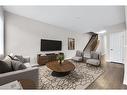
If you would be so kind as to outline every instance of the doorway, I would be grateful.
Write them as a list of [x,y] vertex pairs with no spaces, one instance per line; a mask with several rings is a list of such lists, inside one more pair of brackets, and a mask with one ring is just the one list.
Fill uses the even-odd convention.
[[109,41],[109,46],[110,48],[109,47],[110,51],[109,49],[110,53],[110,62],[121,63],[123,63],[124,59],[124,32],[114,32],[116,33],[111,33],[109,39],[110,43]]

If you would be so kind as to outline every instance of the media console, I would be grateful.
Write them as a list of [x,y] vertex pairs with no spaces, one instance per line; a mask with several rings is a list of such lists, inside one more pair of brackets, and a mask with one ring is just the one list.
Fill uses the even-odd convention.
[[[43,54],[38,54],[37,57],[37,61],[39,65],[44,65],[49,62],[54,61],[58,60],[57,59],[57,57],[59,53],[58,54],[52,53],[48,53],[50,54],[41,55]],[[65,53],[59,52],[63,54]]]

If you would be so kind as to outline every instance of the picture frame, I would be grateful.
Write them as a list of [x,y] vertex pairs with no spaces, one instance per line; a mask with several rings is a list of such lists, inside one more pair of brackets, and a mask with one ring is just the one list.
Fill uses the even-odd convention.
[[73,38],[68,38],[68,50],[74,50],[75,48],[75,39]]

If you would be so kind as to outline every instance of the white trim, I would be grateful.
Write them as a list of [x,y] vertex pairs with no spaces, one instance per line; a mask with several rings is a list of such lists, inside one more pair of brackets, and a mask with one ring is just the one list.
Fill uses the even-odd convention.
[[0,7],[0,59],[2,55],[3,57],[4,53],[4,18],[3,9],[4,8]]

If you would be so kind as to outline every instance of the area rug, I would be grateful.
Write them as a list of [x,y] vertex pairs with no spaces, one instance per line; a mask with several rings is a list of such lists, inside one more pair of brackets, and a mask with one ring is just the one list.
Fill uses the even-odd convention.
[[69,75],[62,77],[55,77],[51,75],[52,71],[53,70],[51,70],[45,66],[43,66],[39,67],[39,80],[38,89],[49,90],[54,90],[52,89],[56,90],[61,89],[59,90],[64,89],[64,90],[66,89],[70,90],[73,89],[71,90],[76,89],[85,89],[100,76],[104,71],[101,67],[96,67],[85,63],[79,62],[75,62],[71,60],[68,61],[71,61],[75,66],[75,70],[70,73]]

